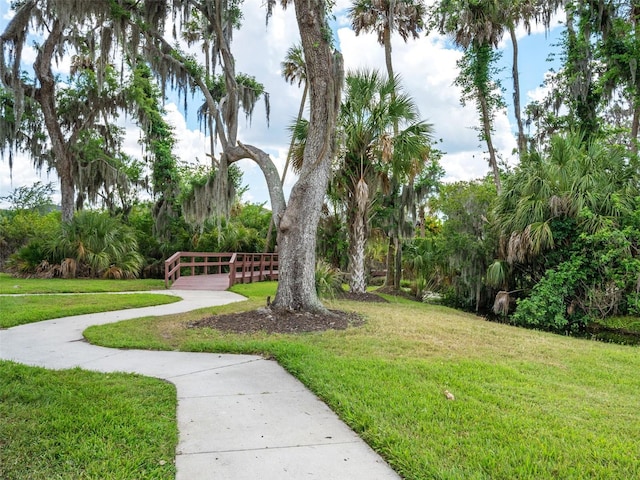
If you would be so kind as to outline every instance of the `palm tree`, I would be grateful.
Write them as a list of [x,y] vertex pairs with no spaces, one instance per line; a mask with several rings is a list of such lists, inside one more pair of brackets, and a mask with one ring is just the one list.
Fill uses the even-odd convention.
[[391,33],[398,32],[406,43],[410,35],[417,39],[424,26],[424,18],[426,11],[423,0],[355,0],[348,12],[356,36],[363,32],[372,32],[377,34],[379,44],[384,46],[388,78],[394,78],[394,73],[392,63]]
[[465,49],[465,58],[458,64],[461,69],[457,82],[463,89],[467,97],[462,99],[463,103],[471,96],[476,99],[482,127],[482,139],[486,142],[489,153],[489,165],[492,170],[497,192],[501,192],[501,184],[495,149],[492,140],[493,118],[495,109],[502,106],[501,100],[494,93],[498,84],[492,77],[492,65],[497,55],[491,50],[497,46],[505,31],[505,13],[500,0],[477,1],[473,0],[443,0],[436,9],[436,14],[439,20],[439,29],[442,34],[451,34],[456,44]]
[[[392,32],[397,32],[406,42],[410,36],[416,39],[424,27],[424,20],[426,9],[422,0],[355,0],[348,13],[355,33],[358,35],[362,32],[372,32],[377,34],[378,43],[384,47],[387,73],[388,78],[394,78],[391,38]],[[404,231],[402,224],[404,207],[401,203],[401,198],[415,198],[411,191],[411,185],[401,185],[396,178],[391,177],[391,183],[390,208],[392,213],[389,232],[389,242],[387,254],[387,272],[386,285],[391,289],[399,287],[399,277],[394,273],[401,272],[402,252],[399,243]],[[394,136],[398,135],[398,125],[394,123]]]
[[508,264],[529,268],[533,279],[539,278],[545,269],[540,263],[544,253],[555,247],[561,242],[567,243],[575,239],[576,231],[594,233],[606,225],[618,225],[623,214],[633,210],[632,203],[638,194],[633,169],[628,166],[622,149],[617,146],[608,146],[594,139],[585,141],[583,134],[570,133],[564,136],[552,137],[547,156],[535,153],[519,165],[515,173],[509,176],[504,193],[499,196],[496,211],[497,226],[503,239],[504,249],[503,255]]
[[[380,188],[389,184],[390,177],[407,178],[415,168],[416,159],[424,160],[428,154],[431,126],[419,120],[416,105],[409,96],[401,92],[398,78],[384,79],[377,71],[362,71],[348,75],[346,81],[346,93],[340,114],[340,122],[344,137],[344,156],[333,180],[333,190],[340,193],[345,205],[349,235],[349,256],[350,290],[354,293],[364,293],[366,288],[365,267],[365,245],[368,237],[370,209]],[[393,136],[394,124],[405,127]]]
[[63,265],[69,264],[71,260],[75,270],[87,272],[91,277],[118,278],[137,278],[144,263],[144,259],[138,251],[138,245],[134,230],[127,226],[117,217],[112,217],[105,213],[83,211],[77,213],[71,222],[63,224],[61,234],[49,241],[48,250],[52,261]]

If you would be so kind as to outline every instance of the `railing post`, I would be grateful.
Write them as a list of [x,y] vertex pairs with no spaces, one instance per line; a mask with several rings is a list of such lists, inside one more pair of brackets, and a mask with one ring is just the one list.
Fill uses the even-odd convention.
[[236,262],[237,254],[233,253],[229,262],[229,287],[231,287],[235,284],[236,276]]

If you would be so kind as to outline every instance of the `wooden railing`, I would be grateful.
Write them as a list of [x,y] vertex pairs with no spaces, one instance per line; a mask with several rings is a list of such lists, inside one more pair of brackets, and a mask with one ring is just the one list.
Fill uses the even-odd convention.
[[261,254],[255,253],[234,253],[230,263],[229,286],[239,283],[252,283],[255,281],[278,280],[278,254],[274,253]]
[[229,286],[239,283],[251,283],[256,281],[273,280],[278,280],[278,255],[274,253],[263,254],[253,253],[220,253],[198,252],[177,252],[165,261],[165,285],[168,289],[181,275],[216,275],[229,274]]

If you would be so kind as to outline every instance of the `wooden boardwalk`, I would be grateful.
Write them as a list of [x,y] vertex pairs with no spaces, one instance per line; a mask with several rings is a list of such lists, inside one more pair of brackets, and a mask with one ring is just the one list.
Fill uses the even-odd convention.
[[207,275],[181,276],[171,285],[170,289],[175,290],[198,290],[221,291],[227,290],[229,287],[229,274],[209,274]]
[[277,253],[269,253],[265,254],[229,252],[225,253],[197,252],[177,252],[165,261],[165,287],[177,290],[196,290],[223,291],[238,283],[249,283],[268,280],[278,280],[278,258]]

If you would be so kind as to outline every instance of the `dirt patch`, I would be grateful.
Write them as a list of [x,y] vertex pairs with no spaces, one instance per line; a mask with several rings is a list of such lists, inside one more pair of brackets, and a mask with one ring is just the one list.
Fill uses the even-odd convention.
[[324,313],[297,312],[267,308],[261,308],[256,310],[231,314],[217,315],[205,318],[188,324],[188,328],[200,328],[207,327],[223,331],[237,333],[254,333],[258,332],[277,333],[292,333],[315,332],[329,330],[343,330],[351,326],[359,326],[364,323],[364,319],[355,313],[330,310]]
[[[188,328],[202,328],[207,327],[226,332],[241,333],[253,333],[260,332],[289,334],[293,333],[316,332],[331,330],[343,330],[349,327],[356,327],[364,324],[364,319],[356,313],[333,310],[328,310],[324,313],[299,312],[275,309],[267,307],[251,311],[211,316],[188,324]],[[365,302],[388,303],[386,299],[373,293],[355,294],[348,292],[337,294],[336,298],[348,300]]]

